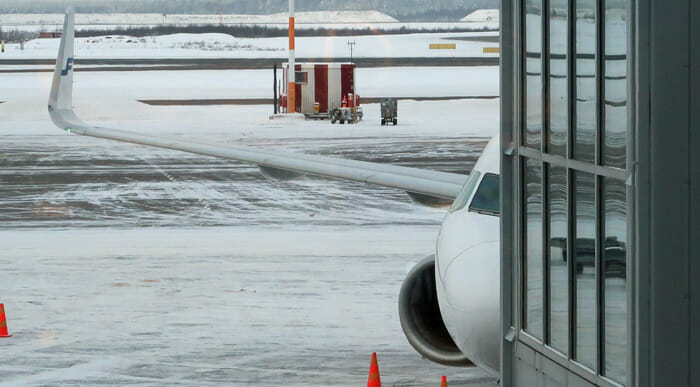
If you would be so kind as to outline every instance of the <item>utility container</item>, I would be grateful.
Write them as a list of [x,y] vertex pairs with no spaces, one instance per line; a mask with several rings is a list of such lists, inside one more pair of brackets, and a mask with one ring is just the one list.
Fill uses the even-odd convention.
[[[326,116],[335,109],[341,108],[343,97],[347,100],[352,93],[352,104],[359,107],[359,96],[357,96],[355,71],[357,66],[352,63],[302,63],[296,65],[296,84],[295,95],[296,111],[308,115],[319,115]],[[289,63],[282,63],[282,69],[283,79],[282,83],[283,87],[282,94],[283,98],[288,95],[287,86]],[[281,107],[286,109],[286,104]],[[315,107],[318,103],[317,111]]]
[[387,123],[392,123],[394,126],[397,125],[397,100],[392,98],[387,98],[382,100],[380,105],[381,115],[381,125],[383,126],[389,124]]

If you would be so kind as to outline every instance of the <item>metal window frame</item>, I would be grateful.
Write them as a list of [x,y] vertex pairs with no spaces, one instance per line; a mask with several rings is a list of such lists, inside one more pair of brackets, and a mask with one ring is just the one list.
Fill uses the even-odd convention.
[[[549,244],[547,238],[549,230],[549,225],[547,219],[549,211],[548,173],[549,165],[540,160],[538,162],[541,173],[540,186],[541,194],[541,211],[540,215],[541,229],[540,233],[542,253],[541,270],[542,285],[541,294],[542,298],[541,302],[542,306],[542,338],[545,348],[550,344],[550,329],[548,315],[550,304],[549,306],[550,280],[549,275],[548,248]],[[544,118],[546,122],[544,126],[542,148],[546,148],[548,143],[549,121],[548,115]],[[544,101],[543,105],[548,106],[549,93],[544,94]],[[543,22],[548,25],[548,18]],[[548,6],[549,0],[545,0]],[[549,78],[547,71],[547,79]],[[548,91],[548,83],[546,89]]]
[[[550,101],[550,75],[549,22],[550,11],[549,13],[550,0],[542,0],[542,13],[541,28],[542,50],[541,54],[542,62],[542,71],[541,75],[542,81],[542,96],[541,100],[542,114],[542,128],[540,148],[539,152],[544,153],[548,152],[550,123],[549,105]],[[542,164],[543,174],[544,176],[544,167]],[[543,184],[546,182],[543,178]]]
[[519,101],[524,99],[520,87],[522,83],[519,79],[522,73],[522,54],[517,61],[514,53],[521,53],[521,39],[516,40],[514,32],[522,29],[522,19],[517,17],[520,7],[512,0],[501,0],[500,10],[501,24],[500,41],[501,53],[500,70],[501,80],[499,85],[501,100],[500,120],[501,144],[501,194],[500,251],[500,313],[501,353],[500,357],[502,381],[504,385],[511,385],[513,381],[513,366],[514,342],[517,338],[520,327],[519,313],[522,308],[519,301],[520,266],[514,241],[518,240],[519,227],[513,220],[513,214],[520,211],[517,196],[513,194],[512,184],[520,185],[519,176],[512,172],[521,170],[519,157],[513,157],[514,148],[522,144],[519,132],[523,125]]
[[[503,381],[506,386],[513,380],[513,351],[517,342],[524,344],[582,378],[597,385],[614,386],[619,385],[603,376],[602,315],[602,293],[599,288],[603,286],[601,258],[602,230],[601,180],[607,178],[627,182],[628,190],[626,199],[628,220],[627,277],[629,350],[634,351],[635,324],[634,291],[634,240],[633,187],[630,176],[633,171],[635,135],[634,120],[628,119],[626,169],[602,165],[605,97],[603,93],[605,80],[604,65],[604,18],[605,0],[596,0],[596,100],[594,140],[594,159],[592,163],[574,159],[576,76],[576,13],[575,0],[569,0],[568,21],[568,121],[566,158],[546,153],[549,119],[547,112],[549,100],[549,57],[547,28],[549,24],[549,0],[542,0],[542,75],[542,130],[539,150],[525,146],[527,117],[526,33],[524,0],[501,0],[502,29],[501,88],[502,192],[501,227],[502,331],[504,335],[502,357]],[[549,284],[545,281],[543,291],[543,341],[539,340],[524,330],[526,310],[526,276],[523,197],[525,164],[527,159],[538,160],[542,171],[542,211],[543,239],[546,239],[549,213],[546,180],[548,167],[559,166],[567,169],[567,247],[573,251],[573,234],[575,225],[572,221],[574,201],[573,184],[575,172],[584,172],[594,176],[596,224],[596,345],[596,369],[592,370],[573,359],[575,355],[575,295],[574,266],[568,260],[569,288],[569,350],[567,356],[548,346],[548,298]],[[628,117],[635,113],[634,96],[635,34],[636,22],[634,10],[637,0],[630,0],[627,19],[628,33],[627,73]],[[543,280],[548,275],[549,247],[546,240],[543,246]],[[633,354],[629,356],[628,372],[635,374]],[[628,383],[633,384],[635,379],[628,376]]]

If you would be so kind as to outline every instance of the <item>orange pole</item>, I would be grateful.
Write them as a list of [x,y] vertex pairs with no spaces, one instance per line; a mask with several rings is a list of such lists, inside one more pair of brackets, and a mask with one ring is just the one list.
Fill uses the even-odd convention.
[[294,5],[294,0],[289,0],[289,61],[288,84],[288,93],[287,104],[289,113],[294,113],[296,110],[296,100],[295,75],[296,71],[295,60],[295,28]]
[[295,50],[295,17],[290,17],[289,20],[289,49],[291,50]]

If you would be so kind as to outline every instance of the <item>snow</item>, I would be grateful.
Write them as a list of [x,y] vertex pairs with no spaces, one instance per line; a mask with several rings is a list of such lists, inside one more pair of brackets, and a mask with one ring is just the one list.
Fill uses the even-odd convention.
[[59,384],[74,385],[133,384],[158,385],[199,385],[208,384],[274,386],[332,385],[336,386],[359,385],[366,381],[371,352],[378,351],[382,378],[385,385],[429,385],[445,374],[454,385],[459,381],[481,386],[494,381],[479,370],[443,367],[419,358],[403,337],[397,319],[396,296],[403,276],[405,261],[415,261],[432,248],[435,228],[413,227],[369,230],[298,232],[287,230],[267,231],[224,228],[182,229],[0,231],[5,252],[0,259],[4,269],[0,275],[12,339],[3,339],[0,386]]
[[[283,24],[288,22],[289,13],[280,13],[268,15],[244,15],[228,14],[222,15],[214,14],[210,15],[172,14],[165,17],[161,14],[152,13],[140,14],[86,14],[76,13],[76,25],[95,25],[106,24],[117,25],[121,24],[134,25],[181,24]],[[394,18],[378,11],[317,11],[313,12],[295,12],[296,22],[300,24],[315,23],[386,23],[399,22]],[[0,14],[0,24],[5,26],[26,25],[63,25],[64,14]]]
[[[125,36],[113,36],[82,38],[76,38],[76,58],[209,58],[213,57],[232,58],[282,58],[287,55],[288,37],[268,38],[238,38],[225,34],[211,34],[179,34],[140,38]],[[497,36],[496,32],[464,32],[462,33],[421,33],[417,34],[345,37],[299,37],[296,41],[296,55],[300,58],[345,57],[349,56],[348,40],[355,40],[356,44],[353,53],[353,57],[493,57],[499,54],[485,54],[482,48],[494,45],[489,42],[454,40],[455,37],[462,38],[492,36]],[[18,44],[7,44],[5,54],[0,54],[0,59],[20,59],[55,58],[60,39],[36,39],[26,43],[23,51]],[[430,43],[454,42],[457,48],[453,50],[429,50]]]
[[481,9],[473,12],[468,15],[460,20],[463,22],[491,22],[500,23],[500,11],[497,9]]
[[[185,107],[149,106],[136,101],[146,99],[271,98],[271,70],[196,70],[195,71],[79,72],[75,74],[74,103],[79,114],[89,121],[135,119],[145,122],[171,119],[175,114],[183,122],[196,126],[201,117],[207,117],[207,126],[236,122],[242,131],[260,131],[280,124],[266,119],[271,112],[271,106],[192,106]],[[498,66],[484,67],[419,67],[358,69],[357,85],[360,97],[390,97],[487,96],[498,96]],[[367,121],[353,128],[349,135],[379,134],[383,131],[394,135],[420,133],[427,135],[455,136],[466,131],[491,136],[498,130],[498,99],[491,100],[413,101],[399,100],[399,118],[402,124],[397,127],[377,128],[372,118],[379,117],[378,104],[364,105]],[[3,75],[3,82],[0,86],[0,99],[7,102],[0,105],[0,122],[46,120],[45,96],[49,93],[52,73],[17,73]],[[299,135],[319,131],[334,133],[337,127],[324,122],[302,121],[294,131],[282,130],[286,135]],[[440,125],[435,125],[435,117],[440,117]],[[50,125],[48,133],[54,133]],[[229,128],[235,132],[239,129]]]
[[[487,30],[498,30],[498,20],[489,20],[482,18],[472,21],[448,22],[400,22],[392,17],[377,11],[320,11],[316,12],[296,12],[296,26],[297,30],[323,28],[327,29],[384,30],[398,30],[403,28],[424,30],[428,33],[432,30],[469,29],[474,31]],[[288,26],[288,15],[284,13],[269,15],[168,15],[164,18],[161,14],[76,14],[76,30],[103,30],[134,27],[154,27],[166,24],[182,26],[207,24],[216,25],[244,25],[273,28],[286,30]],[[7,30],[32,32],[49,31],[61,31],[63,24],[63,14],[0,14],[0,24]]]
[[[112,51],[119,50],[157,50],[161,49],[170,50],[176,49],[187,50],[216,51],[283,51],[283,49],[274,47],[261,48],[227,34],[217,33],[207,33],[199,34],[180,33],[153,37],[135,37],[114,35],[89,38],[78,38],[77,47],[91,52],[106,50]],[[45,39],[29,41],[25,46],[25,50],[35,49],[41,49]]]
[[[3,340],[0,386],[59,384],[72,385],[111,385],[115,384],[180,385],[335,386],[358,385],[366,381],[370,353],[377,351],[385,385],[430,385],[446,374],[451,385],[492,385],[495,381],[479,369],[442,367],[424,360],[406,343],[398,319],[397,296],[407,268],[435,249],[435,239],[444,211],[415,205],[401,192],[354,183],[306,178],[291,183],[263,180],[254,166],[222,160],[71,135],[54,128],[45,109],[52,73],[6,73],[0,83],[0,156],[0,219],[0,257],[2,294],[12,338]],[[465,168],[474,161],[485,138],[498,133],[499,100],[399,101],[399,127],[380,127],[378,105],[364,105],[366,120],[357,125],[331,125],[327,121],[269,120],[272,106],[149,106],[136,101],[145,98],[225,98],[270,97],[270,70],[203,71],[76,72],[74,105],[81,118],[95,124],[214,143],[294,150],[384,162],[427,163],[426,168]],[[357,82],[362,95],[469,95],[498,93],[498,67],[359,69]],[[170,45],[191,41],[172,38]]]

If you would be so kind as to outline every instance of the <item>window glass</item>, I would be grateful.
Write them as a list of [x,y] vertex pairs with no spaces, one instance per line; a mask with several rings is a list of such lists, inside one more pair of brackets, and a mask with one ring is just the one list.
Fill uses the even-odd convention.
[[550,334],[549,339],[549,344],[564,354],[568,353],[569,322],[568,313],[569,296],[568,273],[565,253],[567,245],[568,234],[567,221],[567,171],[565,167],[548,167],[548,205],[549,247],[549,290],[548,295],[549,299],[548,312]]
[[596,0],[577,0],[576,5],[575,46],[576,54],[575,59],[576,77],[575,84],[576,92],[573,153],[575,159],[588,162],[595,163],[595,134],[597,123],[596,109],[597,105],[596,78],[597,73],[596,66],[596,44],[597,38],[596,13]]
[[496,215],[500,214],[500,184],[498,175],[490,174],[486,174],[479,185],[470,205],[470,211],[474,211],[479,212]]
[[526,0],[525,5],[525,47],[526,51],[525,58],[525,110],[526,119],[525,132],[523,136],[524,141],[524,145],[539,150],[541,146],[541,140],[543,123],[542,102],[543,97],[542,62],[542,0]]
[[547,152],[566,157],[569,119],[568,96],[568,66],[567,62],[568,50],[568,0],[550,0],[549,5],[549,98],[548,115],[549,121],[547,141]]
[[540,162],[528,159],[525,163],[524,180],[523,204],[525,219],[524,239],[525,259],[525,288],[526,292],[525,299],[525,329],[531,334],[541,339],[543,335],[543,248],[542,208],[542,174]]
[[479,180],[480,172],[473,170],[470,174],[464,186],[457,197],[454,201],[450,210],[452,212],[458,211],[462,209],[467,203],[472,194],[474,188]]
[[581,172],[574,172],[574,211],[575,225],[573,246],[574,250],[573,261],[575,272],[575,284],[574,288],[575,296],[575,351],[574,358],[579,362],[595,370],[597,349],[596,308],[596,249],[595,245],[596,231],[595,186],[594,175]]
[[627,117],[627,65],[627,29],[629,0],[606,0],[605,4],[604,15],[604,72],[605,77],[604,86],[604,131],[602,155],[604,165],[622,168],[626,168],[626,147],[628,122]]
[[295,71],[295,83],[300,84],[307,84],[308,82],[308,72],[297,71],[296,73]]
[[603,301],[603,313],[604,349],[603,354],[605,375],[618,382],[625,384],[627,376],[627,358],[628,354],[627,339],[628,324],[627,317],[627,258],[626,250],[627,232],[626,187],[624,182],[606,178],[603,185],[604,225],[604,236],[602,257],[603,267],[604,294]]

